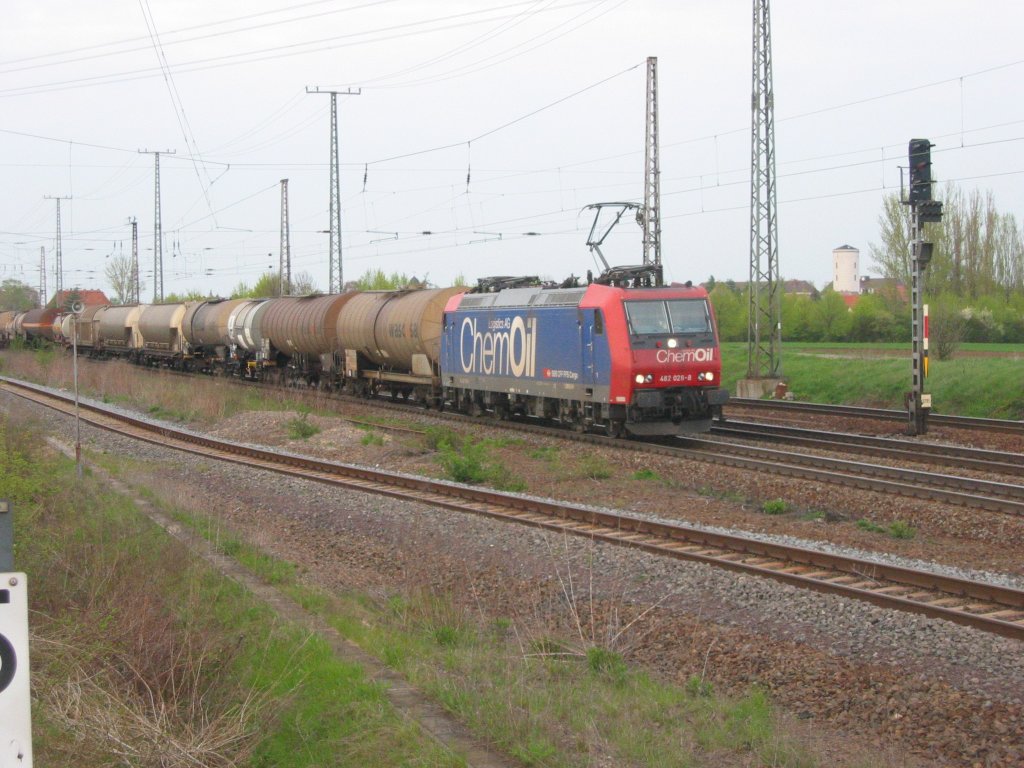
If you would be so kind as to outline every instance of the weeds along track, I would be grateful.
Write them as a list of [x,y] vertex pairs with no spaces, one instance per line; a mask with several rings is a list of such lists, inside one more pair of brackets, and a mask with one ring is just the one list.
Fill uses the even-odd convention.
[[[1024,591],[841,555],[655,521],[568,504],[332,462],[218,440],[89,403],[80,406],[80,418],[90,424],[126,436],[230,462],[374,494],[381,494],[634,548],[662,556],[699,562],[810,589],[867,601],[889,609],[916,612],[1024,641]],[[0,388],[66,414],[74,414],[73,397],[36,386],[0,377]]]

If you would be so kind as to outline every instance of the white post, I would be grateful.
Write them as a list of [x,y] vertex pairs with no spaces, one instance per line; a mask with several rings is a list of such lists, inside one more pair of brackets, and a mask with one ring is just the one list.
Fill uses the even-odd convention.
[[78,315],[74,312],[72,320],[73,352],[73,373],[75,396],[75,412],[76,434],[75,452],[76,460],[76,473],[79,481],[82,477],[80,425],[79,414],[79,391],[77,357],[77,323]]

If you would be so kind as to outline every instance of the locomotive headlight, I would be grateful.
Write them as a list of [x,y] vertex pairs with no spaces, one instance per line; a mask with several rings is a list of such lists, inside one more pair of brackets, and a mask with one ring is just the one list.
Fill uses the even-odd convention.
[[714,373],[712,372],[706,372],[705,377],[706,381],[713,381],[714,379]]
[[667,344],[669,348],[675,348],[678,346],[678,342],[676,339],[672,338],[668,340]]
[[645,383],[649,383],[653,382],[653,378],[654,378],[652,374],[647,374],[645,377]]
[[638,384],[652,383],[654,379],[653,374],[647,373],[649,374],[638,373],[635,377],[635,382]]
[[637,374],[635,377],[635,382],[638,384],[643,384],[644,382],[644,375],[642,374]]

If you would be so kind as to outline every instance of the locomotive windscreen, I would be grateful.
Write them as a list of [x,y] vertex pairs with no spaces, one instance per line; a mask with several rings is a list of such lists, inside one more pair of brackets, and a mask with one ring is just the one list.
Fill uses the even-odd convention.
[[698,334],[711,332],[711,324],[707,302],[703,299],[673,299],[668,300],[628,301],[624,302],[631,333],[637,335],[662,334]]

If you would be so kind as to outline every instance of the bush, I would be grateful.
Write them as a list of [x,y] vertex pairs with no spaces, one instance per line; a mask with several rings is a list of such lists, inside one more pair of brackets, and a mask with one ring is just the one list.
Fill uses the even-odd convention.
[[303,439],[307,439],[317,434],[321,431],[319,427],[313,424],[308,421],[308,414],[304,414],[299,417],[292,419],[288,424],[288,432],[289,438],[294,440]]
[[789,511],[789,506],[784,500],[779,499],[765,501],[762,505],[762,510],[765,514],[772,515],[779,515],[784,514]]

